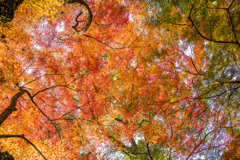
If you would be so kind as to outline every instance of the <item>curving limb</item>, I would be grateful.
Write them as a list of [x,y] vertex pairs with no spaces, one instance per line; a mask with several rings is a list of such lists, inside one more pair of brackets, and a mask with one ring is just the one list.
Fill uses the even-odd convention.
[[82,12],[79,13],[75,19],[76,23],[73,27],[72,25],[72,27],[76,33],[81,34],[81,35],[85,33],[87,31],[91,24],[93,15],[92,14],[91,10],[88,5],[84,0],[69,0],[66,2],[70,4],[73,3],[77,3],[79,4],[83,11],[86,15],[86,20],[83,25],[81,29],[79,31],[77,28],[78,24],[83,21],[79,21],[77,20],[78,18],[82,13]]

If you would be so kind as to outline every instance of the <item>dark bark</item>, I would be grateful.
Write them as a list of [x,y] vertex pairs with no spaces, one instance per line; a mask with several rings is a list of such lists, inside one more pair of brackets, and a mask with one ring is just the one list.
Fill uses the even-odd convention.
[[17,110],[16,108],[16,104],[19,97],[20,98],[25,92],[25,90],[20,90],[18,93],[13,96],[10,102],[10,105],[6,108],[4,110],[0,115],[0,127],[2,124],[12,113],[13,112]]
[[78,3],[82,9],[85,14],[86,14],[86,20],[83,25],[81,29],[79,30],[77,29],[78,25],[81,21],[76,20],[78,19],[78,18],[82,13],[81,11],[78,16],[75,18],[76,24],[73,26],[72,27],[76,33],[77,32],[79,34],[83,34],[87,31],[91,24],[93,15],[92,14],[91,10],[88,5],[84,0],[68,0],[67,3]]
[[[0,24],[11,22],[13,20],[15,12],[18,8],[23,2],[25,0],[0,0]],[[73,30],[79,34],[83,34],[87,31],[91,24],[93,15],[92,14],[91,10],[88,5],[84,0],[66,0],[67,3],[77,3],[82,9],[82,10],[86,15],[86,20],[83,25],[81,29],[77,29],[78,25],[81,21],[76,20],[78,19],[78,18],[82,13],[81,11],[78,16],[75,18],[76,24],[71,28],[75,29]]]
[[14,157],[11,155],[6,151],[4,152],[0,152],[0,159],[3,160],[14,160]]
[[13,20],[15,12],[18,8],[23,2],[25,0],[0,0],[0,24],[3,23],[11,22]]

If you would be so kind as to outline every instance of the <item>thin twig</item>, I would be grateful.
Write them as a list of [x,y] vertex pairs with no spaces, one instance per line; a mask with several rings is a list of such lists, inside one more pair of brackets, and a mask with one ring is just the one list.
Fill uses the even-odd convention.
[[95,40],[103,44],[108,47],[118,56],[125,66],[127,69],[128,67],[127,66],[121,57],[114,49],[114,48],[107,44],[99,40],[94,37],[87,35],[83,34],[83,36],[94,39]]

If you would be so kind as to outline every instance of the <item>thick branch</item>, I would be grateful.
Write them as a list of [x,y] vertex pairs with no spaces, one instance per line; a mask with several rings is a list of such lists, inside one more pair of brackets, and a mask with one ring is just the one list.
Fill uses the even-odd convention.
[[78,30],[77,27],[78,25],[81,21],[76,20],[78,19],[78,17],[82,14],[80,11],[79,15],[75,18],[76,24],[73,26],[72,27],[74,30],[75,31],[79,34],[83,34],[87,31],[91,24],[93,15],[92,14],[92,13],[87,3],[83,0],[68,0],[67,3],[78,3],[82,9],[83,11],[86,15],[86,20],[81,29],[82,30]]
[[30,141],[26,138],[25,137],[24,135],[0,135],[0,138],[22,138],[23,139],[28,143],[41,155],[44,160],[48,160],[47,159],[35,145]]
[[138,147],[133,137],[131,139],[131,153],[135,155],[136,157],[138,152]]
[[0,115],[0,127],[4,121],[8,118],[8,115],[9,117],[12,113],[13,112],[17,110],[16,108],[16,104],[19,97],[20,98],[25,92],[26,91],[21,89],[18,93],[13,96],[10,102],[10,105],[5,109],[4,110]]
[[0,3],[0,24],[3,23],[7,23],[12,21],[14,17],[15,12],[18,8],[23,2],[25,0],[1,0]]

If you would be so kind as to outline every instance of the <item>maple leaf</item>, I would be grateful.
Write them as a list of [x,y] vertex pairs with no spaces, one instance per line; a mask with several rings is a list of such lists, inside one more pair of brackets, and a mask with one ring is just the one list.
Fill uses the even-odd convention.
[[[223,151],[225,157],[234,156],[233,151],[238,141],[236,134],[239,123],[239,45],[239,0],[213,1],[197,0],[193,2],[185,1],[160,1],[152,0],[147,2],[134,0],[130,1],[70,0],[65,2],[58,0],[14,1],[11,5],[6,1],[0,1],[3,6],[0,11],[1,18],[0,59],[0,89],[2,93],[0,97],[1,110],[0,119],[0,135],[2,148],[18,159],[37,159],[41,156],[50,159],[102,159],[110,157],[117,157],[116,151],[120,151],[126,159],[190,159],[202,155],[209,159],[218,159]],[[15,5],[7,15],[5,7]],[[229,151],[222,150],[229,146]]]

